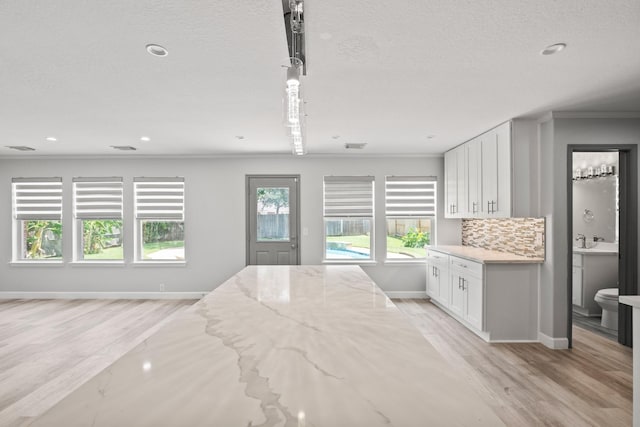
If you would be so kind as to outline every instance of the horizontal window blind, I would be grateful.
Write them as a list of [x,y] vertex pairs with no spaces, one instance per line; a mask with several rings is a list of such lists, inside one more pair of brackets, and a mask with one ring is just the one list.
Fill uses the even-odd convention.
[[409,177],[393,176],[386,177],[385,192],[386,216],[435,216],[437,182],[435,177],[425,177],[413,176]]
[[324,217],[373,217],[374,207],[374,177],[368,176],[348,176],[344,177],[332,176],[324,177]]
[[14,218],[18,220],[61,220],[62,216],[62,178],[12,178],[13,210]]
[[135,218],[140,219],[169,220],[184,221],[184,178],[180,177],[170,178],[152,178],[140,177],[134,179],[135,205]]
[[74,204],[74,216],[78,219],[122,219],[123,205],[123,185],[122,178],[73,178]]

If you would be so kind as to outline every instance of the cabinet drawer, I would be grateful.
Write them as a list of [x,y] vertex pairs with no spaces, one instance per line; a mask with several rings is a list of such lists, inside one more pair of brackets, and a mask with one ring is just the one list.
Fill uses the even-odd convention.
[[572,259],[572,266],[581,267],[583,266],[583,262],[582,255],[580,254],[573,254]]
[[453,256],[450,256],[450,268],[457,268],[466,271],[470,274],[480,277],[482,276],[483,268],[483,264],[471,261],[466,259]]
[[428,249],[427,248],[426,254],[426,258],[428,263],[441,264],[448,265],[449,257],[449,255],[436,251]]

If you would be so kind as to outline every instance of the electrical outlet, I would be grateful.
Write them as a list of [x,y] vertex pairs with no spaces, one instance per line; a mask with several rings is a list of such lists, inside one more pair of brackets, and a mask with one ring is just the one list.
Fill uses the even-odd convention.
[[160,293],[161,292],[165,292],[166,288],[165,290],[165,284],[161,283],[159,286]]
[[543,244],[543,233],[541,232],[537,232],[539,233],[536,233],[535,241],[535,245],[540,246],[544,245]]

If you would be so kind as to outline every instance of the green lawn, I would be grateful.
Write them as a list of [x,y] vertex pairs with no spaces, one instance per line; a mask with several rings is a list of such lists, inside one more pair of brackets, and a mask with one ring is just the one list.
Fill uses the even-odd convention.
[[[401,239],[391,236],[387,236],[387,252],[390,253],[402,254],[417,258],[425,258],[425,250],[422,248],[410,248],[404,247]],[[327,241],[349,242],[353,247],[370,248],[370,237],[366,235],[357,235],[355,236],[331,236],[327,237]]]
[[[111,247],[103,249],[102,253],[94,254],[84,254],[84,260],[123,260],[123,249],[121,245],[116,247]],[[168,241],[166,242],[157,242],[144,244],[143,251],[143,255],[145,258],[149,255],[162,249],[182,247],[184,246],[184,241]]]

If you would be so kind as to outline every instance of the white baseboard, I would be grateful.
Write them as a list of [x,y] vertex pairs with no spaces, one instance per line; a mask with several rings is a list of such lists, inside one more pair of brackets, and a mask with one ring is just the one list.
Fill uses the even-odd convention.
[[426,291],[383,291],[391,299],[395,298],[400,299],[426,299],[427,297]]
[[158,300],[165,299],[200,299],[211,291],[189,292],[16,292],[6,291],[0,293],[0,300],[5,299],[154,299]]
[[541,343],[549,348],[554,349],[568,349],[568,338],[554,338],[540,332],[538,334],[538,338]]

